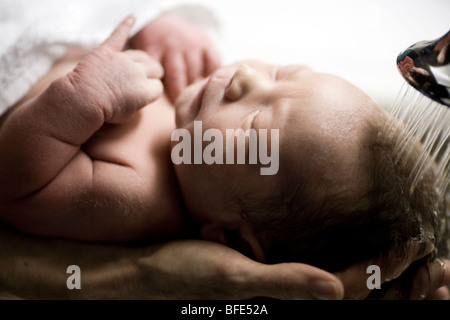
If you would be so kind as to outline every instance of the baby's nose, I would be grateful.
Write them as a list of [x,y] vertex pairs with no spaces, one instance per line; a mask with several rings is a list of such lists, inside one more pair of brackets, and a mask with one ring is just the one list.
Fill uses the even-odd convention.
[[242,98],[246,95],[260,88],[263,84],[264,80],[261,74],[256,70],[247,64],[241,64],[233,76],[228,87],[225,92],[225,98],[231,101],[236,101]]

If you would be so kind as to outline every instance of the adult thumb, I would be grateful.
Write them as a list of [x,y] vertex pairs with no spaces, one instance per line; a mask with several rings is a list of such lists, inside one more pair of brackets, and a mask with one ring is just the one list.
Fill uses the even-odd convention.
[[254,289],[255,296],[260,296],[269,297],[277,299],[307,299],[338,300],[343,298],[344,294],[344,288],[342,282],[334,275],[318,268],[309,265],[298,263],[283,263],[279,264],[269,265],[260,264],[251,271],[251,275],[249,275],[250,283],[248,283],[249,288]]

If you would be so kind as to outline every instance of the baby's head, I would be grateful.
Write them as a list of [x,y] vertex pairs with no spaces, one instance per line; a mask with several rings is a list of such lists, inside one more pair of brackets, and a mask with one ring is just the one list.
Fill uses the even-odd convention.
[[[362,260],[405,254],[400,249],[413,240],[431,245],[423,247],[430,253],[438,240],[441,220],[434,213],[443,211],[425,177],[412,193],[406,181],[414,161],[394,162],[394,144],[397,136],[387,136],[384,132],[387,116],[386,112],[360,90],[339,77],[314,72],[308,68],[299,66],[275,66],[253,61],[248,61],[220,69],[210,77],[187,88],[178,99],[176,106],[176,127],[186,129],[195,141],[195,121],[200,121],[203,132],[213,127],[223,133],[189,151],[206,150],[208,144],[223,138],[223,148],[218,156],[223,159],[223,164],[176,164],[177,177],[188,209],[193,217],[200,225],[202,238],[227,244],[260,261],[271,263],[294,261],[308,263],[335,272]],[[247,138],[245,164],[226,164],[226,129],[252,129],[259,134],[261,129],[267,129],[267,148],[279,157],[274,174],[261,175],[261,163],[250,164],[250,152],[254,152]],[[277,129],[279,135],[271,135],[269,131]]]

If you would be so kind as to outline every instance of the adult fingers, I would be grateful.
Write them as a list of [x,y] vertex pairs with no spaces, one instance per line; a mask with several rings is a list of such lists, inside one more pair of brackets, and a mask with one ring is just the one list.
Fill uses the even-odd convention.
[[449,300],[450,298],[449,288],[445,286],[441,287],[434,292],[428,297],[427,296],[426,300]]
[[158,45],[148,45],[145,49],[144,51],[148,53],[150,56],[158,61],[162,61],[162,59],[164,52],[162,49],[162,46]]
[[411,299],[422,299],[433,296],[434,292],[441,287],[450,283],[450,260],[444,260],[436,259],[436,260],[420,268],[414,280],[413,287],[411,291]]
[[204,73],[203,75],[204,77],[208,76],[218,68],[219,68],[221,64],[221,60],[219,55],[215,50],[209,49],[204,51]]
[[111,34],[99,47],[111,49],[115,51],[121,51],[127,42],[130,31],[134,24],[136,20],[134,16],[130,15],[119,24]]
[[[413,242],[406,244],[402,255],[396,250],[389,252],[385,258],[378,261],[363,261],[354,265],[343,271],[335,273],[343,282],[345,289],[345,299],[364,299],[370,294],[372,290],[367,284],[367,280],[371,274],[367,268],[371,265],[378,266],[380,273],[380,280],[381,284],[396,278],[402,274],[413,262],[423,257],[435,249],[432,243],[419,243]],[[389,264],[385,263],[389,260]]]
[[185,63],[187,67],[187,80],[189,84],[202,77],[204,73],[204,63],[202,55],[199,52],[195,51],[189,51],[185,53]]
[[391,300],[405,299],[418,300],[426,299],[433,300],[448,300],[450,296],[448,288],[444,286],[450,282],[449,260],[445,261],[436,260],[423,266],[422,266],[410,276],[402,280],[392,282],[387,290],[383,290],[379,293],[377,290],[373,290],[368,298]]
[[259,296],[270,297],[277,299],[342,299],[344,292],[343,286],[339,279],[333,275],[323,270],[308,265],[297,263],[284,263],[280,264],[270,265],[259,264],[249,272],[247,286],[253,290],[253,296]]

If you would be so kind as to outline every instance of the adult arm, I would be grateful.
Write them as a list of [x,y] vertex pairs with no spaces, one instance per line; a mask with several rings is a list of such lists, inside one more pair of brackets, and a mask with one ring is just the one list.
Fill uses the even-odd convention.
[[[370,294],[371,290],[367,288],[366,282],[368,277],[365,266],[356,265],[336,276],[311,266],[297,263],[287,263],[272,265],[266,265],[258,263],[229,248],[216,243],[196,240],[182,240],[153,245],[135,247],[97,244],[33,236],[0,226],[0,298],[39,299],[246,299],[256,297],[269,297],[277,299],[344,299],[344,284],[346,289],[345,298],[364,299]],[[429,298],[448,299],[448,292],[444,286],[450,282],[450,262],[445,260],[445,265],[435,262],[421,268],[416,276],[411,298],[419,298],[423,295]],[[67,273],[67,268],[73,264],[80,268],[80,289],[69,289],[66,282],[72,273]],[[395,290],[392,289],[390,298],[395,299]]]
[[[183,240],[143,247],[124,247],[112,245],[104,245],[32,236],[1,227],[0,232],[0,298],[38,299],[244,299],[256,297],[267,297],[285,299],[343,298],[343,286],[334,275],[310,266],[292,263],[273,265],[260,264],[227,247],[211,242],[192,240]],[[73,264],[80,268],[81,289],[68,289],[66,282],[71,275],[66,269]],[[327,284],[331,285],[327,292]],[[318,296],[314,296],[314,288]]]

